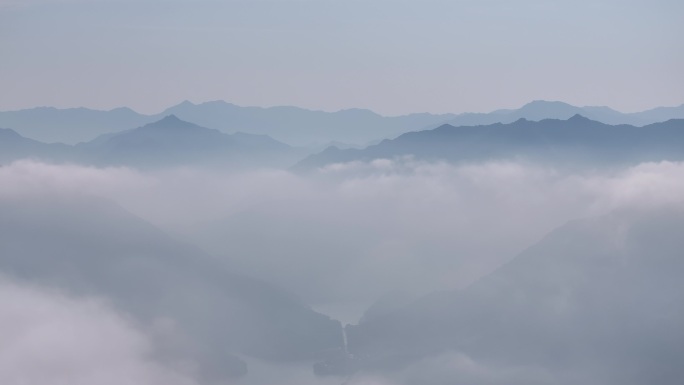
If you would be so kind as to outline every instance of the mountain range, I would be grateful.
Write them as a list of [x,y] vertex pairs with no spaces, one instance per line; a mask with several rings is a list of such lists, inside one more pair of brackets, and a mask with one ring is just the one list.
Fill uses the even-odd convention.
[[72,147],[68,145],[60,143],[47,144],[31,139],[22,136],[12,129],[0,128],[0,164],[9,163],[14,160],[29,158],[38,158],[52,162],[69,160],[69,153]]
[[155,168],[191,165],[226,167],[276,166],[292,164],[303,157],[307,152],[279,142],[267,136],[241,133],[226,134],[214,129],[205,128],[179,119],[172,114],[158,121],[136,128],[102,135],[91,141],[71,146],[59,143],[47,144],[23,137],[11,129],[3,129],[0,133],[0,161],[5,163],[24,158],[31,158],[51,162],[74,162],[87,165],[106,166],[130,166],[142,168]]
[[645,161],[684,160],[684,119],[674,119],[641,127],[626,125],[608,125],[576,114],[567,120],[549,119],[531,121],[522,118],[507,124],[498,123],[480,126],[454,126],[446,124],[434,129],[406,133],[367,147],[342,149],[332,146],[319,153],[307,156],[310,152],[303,148],[292,147],[267,136],[241,133],[228,134],[184,121],[172,114],[160,120],[140,127],[102,135],[91,141],[74,145],[55,143],[48,144],[24,137],[9,129],[0,129],[0,162],[8,163],[14,160],[29,158],[51,162],[70,162],[100,166],[130,166],[140,168],[158,168],[191,165],[237,168],[250,167],[287,167],[294,165],[294,170],[310,170],[336,163],[398,158],[409,155],[418,160],[460,162],[510,159],[551,162],[558,165],[595,166],[636,163]]
[[185,101],[158,114],[147,115],[138,113],[128,108],[119,108],[108,111],[100,111],[83,108],[63,109],[44,107],[22,110],[0,112],[0,127],[12,128],[25,137],[48,143],[59,142],[70,144],[89,141],[100,135],[144,125],[172,114],[182,119],[227,133],[241,132],[268,135],[275,139],[290,145],[316,147],[335,141],[357,146],[383,139],[395,137],[406,132],[433,128],[445,123],[457,126],[466,125],[483,125],[495,123],[510,123],[522,118],[530,120],[555,119],[567,119],[576,113],[607,124],[628,124],[638,126],[684,117],[684,105],[677,107],[663,107],[636,113],[622,113],[606,107],[578,107],[560,102],[535,101],[515,110],[499,110],[488,113],[440,114],[419,113],[401,116],[385,117],[368,110],[352,109],[333,112],[313,111],[295,107],[244,107],[222,101],[216,101],[197,104]]
[[518,109],[506,110],[508,109],[494,111],[490,113],[467,113],[461,114],[445,123],[456,126],[477,125],[487,125],[497,123],[509,123],[522,119],[537,121],[547,119],[554,119],[565,120],[575,115],[581,115],[593,120],[612,125],[626,124],[636,126],[642,126],[667,120],[684,118],[684,104],[676,107],[660,107],[640,112],[630,113],[623,113],[604,106],[597,106],[578,107],[563,102],[538,100],[529,103]]
[[566,120],[546,119],[539,121],[531,121],[522,118],[507,124],[498,123],[480,126],[454,126],[446,124],[434,129],[407,133],[395,138],[361,149],[342,149],[330,147],[320,153],[309,156],[294,166],[299,170],[310,170],[331,164],[355,161],[371,161],[375,159],[391,159],[409,155],[419,160],[460,162],[469,161],[519,159],[571,164],[584,164],[597,167],[607,163],[613,164],[617,162],[634,163],[644,161],[677,160],[684,159],[684,119],[675,119],[642,127],[627,125],[614,126],[591,120],[578,114]]

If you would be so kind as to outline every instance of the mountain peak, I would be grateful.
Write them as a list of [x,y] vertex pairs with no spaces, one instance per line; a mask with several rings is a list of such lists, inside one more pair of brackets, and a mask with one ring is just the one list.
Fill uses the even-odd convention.
[[148,124],[140,128],[150,130],[181,130],[196,129],[200,129],[201,127],[189,122],[182,120],[173,114],[170,114],[157,121]]
[[548,109],[560,109],[573,108],[573,106],[564,102],[558,101],[534,100],[524,105],[519,109],[524,110]]
[[578,113],[569,118],[568,121],[573,122],[586,122],[591,121],[591,120],[582,115]]
[[538,100],[534,100],[524,105],[523,107],[532,106],[547,106],[551,105],[562,106],[571,106],[570,104],[560,101],[556,101]]
[[559,119],[566,119],[577,113],[582,113],[581,109],[566,103],[558,101],[551,101],[535,100],[525,105],[515,112],[517,116],[525,117],[529,120],[535,120],[535,121],[552,118]]
[[178,118],[175,114],[170,114],[161,119],[162,120],[157,121],[157,123],[169,123],[173,122],[174,123],[181,122],[182,120]]
[[14,140],[19,139],[23,139],[23,138],[20,134],[15,131],[11,129],[4,128],[0,128],[0,138],[3,139],[10,139]]

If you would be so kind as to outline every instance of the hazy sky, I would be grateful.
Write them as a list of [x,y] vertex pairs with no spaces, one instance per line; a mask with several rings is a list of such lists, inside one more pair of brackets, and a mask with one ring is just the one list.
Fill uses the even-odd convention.
[[626,112],[684,103],[684,22],[684,2],[676,0],[583,0],[565,1],[519,0],[174,0],[0,0],[0,111],[39,106],[110,108],[125,105],[150,114],[186,99],[197,102],[221,99],[241,105],[294,105],[313,109],[334,110],[353,107],[369,108],[381,113],[490,111],[499,108],[513,108],[535,99],[560,100],[579,105],[607,105]]

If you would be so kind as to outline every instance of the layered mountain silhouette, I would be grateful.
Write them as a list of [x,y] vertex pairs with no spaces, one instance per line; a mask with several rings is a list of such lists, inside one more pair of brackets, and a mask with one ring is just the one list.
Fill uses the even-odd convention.
[[90,142],[79,144],[74,147],[84,160],[100,165],[126,165],[148,167],[156,167],[194,164],[217,165],[243,165],[272,166],[293,163],[303,155],[300,151],[264,135],[256,135],[240,133],[226,134],[214,129],[205,128],[179,119],[172,114],[158,121],[135,129],[101,136]]
[[51,107],[39,107],[35,108],[15,111],[0,111],[0,127],[6,127],[14,129],[23,136],[47,143],[53,143],[57,142],[71,144],[89,141],[100,135],[146,124],[158,120],[164,116],[149,116],[138,113],[128,108],[119,108],[107,111],[95,110],[84,108],[58,109]]
[[304,150],[291,147],[267,136],[240,133],[226,134],[217,130],[205,128],[179,119],[172,114],[160,120],[134,129],[102,135],[92,141],[71,146],[59,143],[47,144],[23,137],[11,130],[7,129],[0,131],[0,161],[5,163],[15,160],[28,158],[51,162],[74,162],[87,165],[108,166],[129,166],[143,168],[153,168],[194,165],[225,167],[286,166],[294,163],[306,154]]
[[362,149],[329,147],[320,153],[306,157],[307,150],[292,147],[266,136],[241,133],[228,134],[181,120],[174,115],[169,115],[161,120],[133,129],[103,135],[91,141],[73,146],[58,143],[47,144],[23,137],[11,129],[0,129],[0,161],[6,163],[20,159],[29,158],[52,162],[75,162],[89,165],[152,168],[192,165],[227,167],[252,167],[256,166],[287,167],[297,162],[294,169],[309,170],[336,163],[400,157],[410,155],[420,160],[457,162],[469,161],[515,159],[573,164],[596,165],[684,159],[684,120],[676,119],[640,127],[625,125],[608,125],[577,115],[565,120],[548,119],[537,121],[521,119],[509,124],[498,123],[484,126],[459,126],[443,125],[435,129],[407,133]]
[[59,143],[51,144],[47,144],[34,140],[23,137],[13,130],[0,128],[0,164],[8,163],[14,160],[30,158],[39,158],[48,161],[62,161],[70,159],[70,156],[75,156],[71,151],[71,146]]
[[432,114],[422,113],[391,117],[382,116],[368,110],[352,109],[335,112],[314,111],[293,107],[244,107],[221,101],[217,101],[195,104],[186,101],[155,115],[139,114],[127,108],[121,108],[108,111],[99,111],[82,108],[72,109],[58,109],[45,107],[16,111],[0,112],[0,126],[14,129],[23,136],[44,142],[62,142],[70,144],[89,141],[100,135],[153,122],[171,114],[203,126],[218,129],[226,133],[240,132],[269,135],[275,139],[296,146],[317,146],[336,141],[358,146],[382,139],[395,137],[406,132],[437,127],[445,122],[455,126],[472,125],[486,125],[496,123],[510,123],[522,118],[530,120],[555,119],[567,119],[576,113],[607,124],[628,124],[638,126],[684,117],[684,105],[677,107],[662,107],[638,113],[622,113],[606,107],[578,107],[560,102],[534,101],[516,110],[498,110],[490,113]]
[[59,109],[44,107],[25,110],[0,112],[0,127],[9,127],[24,136],[44,142],[62,142],[70,144],[89,141],[100,135],[153,122],[170,115],[227,133],[241,132],[269,136],[286,143],[297,146],[316,146],[335,141],[344,142],[353,145],[364,145],[368,142],[398,135],[411,130],[435,125],[453,118],[453,114],[438,115],[426,114],[414,114],[397,117],[383,117],[369,110],[353,109],[334,112],[315,111],[294,107],[243,107],[221,101],[194,104],[186,101],[154,115],[143,115],[126,108],[122,108],[109,111],[99,111],[82,108],[72,109]]
[[178,343],[164,347],[160,353],[163,357],[178,357],[198,363],[200,376],[209,383],[246,373],[246,364],[237,356],[250,356],[278,362],[319,359],[343,348],[342,328],[338,322],[316,312],[289,294],[260,281],[230,271],[199,249],[175,240],[150,224],[134,216],[110,201],[87,197],[67,198],[52,195],[0,199],[0,270],[5,275],[31,283],[65,291],[73,295],[95,296],[107,299],[119,310],[136,318],[142,325],[152,328],[161,323],[172,333],[164,338]]
[[641,126],[673,119],[684,119],[684,104],[677,107],[662,107],[635,113],[622,113],[605,106],[597,107],[578,107],[563,102],[538,100],[529,103],[518,109],[510,110],[499,110],[489,113],[469,113],[461,114],[445,123],[456,126],[481,125],[487,125],[497,123],[511,123],[519,119],[524,119],[537,121],[547,119],[554,119],[565,120],[575,115],[581,115],[593,120],[607,124],[616,125],[627,124],[637,126]]
[[393,137],[405,132],[430,126],[449,120],[455,116],[451,114],[437,115],[424,113],[393,117],[385,117],[365,109],[351,109],[334,112],[313,111],[294,107],[272,107],[268,108],[252,107],[242,107],[221,101],[209,102],[195,105],[187,101],[168,109],[164,113],[171,113],[190,121],[227,132],[238,131],[265,134],[283,142],[295,145],[318,145],[334,141],[362,145],[375,140]]
[[330,147],[322,152],[308,157],[300,162],[295,168],[301,170],[313,169],[331,164],[355,161],[369,161],[381,158],[393,158],[410,155],[420,160],[457,162],[464,161],[499,160],[512,158],[558,162],[593,164],[599,166],[606,162],[634,162],[684,159],[684,120],[671,120],[642,127],[626,125],[613,126],[590,120],[578,114],[566,120],[546,119],[537,122],[521,119],[509,124],[498,123],[484,126],[461,126],[443,125],[435,129],[406,133],[392,140],[385,140],[379,144],[362,149],[341,149]]
[[[463,290],[434,293],[401,308],[346,328],[350,356],[318,364],[318,373],[347,373],[357,371],[393,371],[409,364],[451,352],[463,353],[483,367],[541,368],[553,378],[542,383],[572,383],[579,378],[565,378],[570,373],[604,384],[678,383],[684,375],[684,328],[684,285],[681,280],[684,269],[684,239],[680,236],[684,225],[684,211],[674,207],[648,211],[634,210],[615,212],[602,217],[574,221],[556,230],[505,265]],[[456,378],[438,383],[452,383]]]

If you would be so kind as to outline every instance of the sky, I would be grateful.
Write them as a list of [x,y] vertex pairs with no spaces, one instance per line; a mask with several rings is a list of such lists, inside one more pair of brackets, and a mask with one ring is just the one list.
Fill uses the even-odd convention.
[[218,99],[246,106],[292,105],[312,109],[331,111],[348,108],[368,108],[387,116],[416,112],[485,112],[501,108],[516,108],[534,99],[559,100],[578,105],[606,105],[624,112],[684,104],[684,51],[682,47],[684,2],[673,0],[542,1],[466,0],[172,0],[0,0],[0,110],[12,110],[37,106],[111,108],[127,106],[143,113],[156,113],[185,99],[196,103]]

